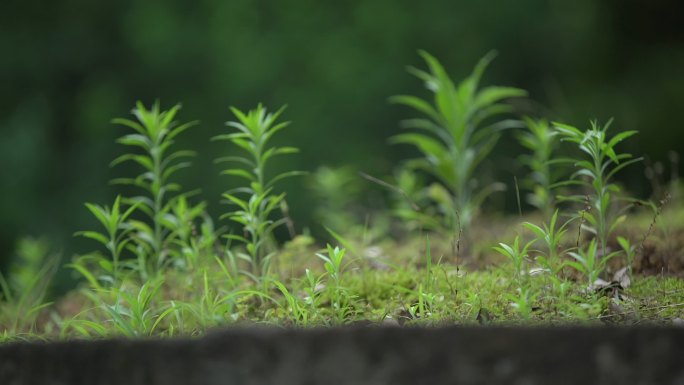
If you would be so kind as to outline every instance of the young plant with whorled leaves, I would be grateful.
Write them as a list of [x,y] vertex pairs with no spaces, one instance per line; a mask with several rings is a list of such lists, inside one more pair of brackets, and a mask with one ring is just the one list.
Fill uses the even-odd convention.
[[438,179],[439,183],[435,186],[444,191],[431,194],[447,218],[448,226],[455,229],[459,222],[462,228],[467,228],[482,202],[493,192],[504,187],[499,183],[479,187],[475,172],[484,159],[490,154],[504,129],[519,125],[518,121],[501,119],[502,115],[512,112],[512,106],[503,102],[507,98],[526,96],[526,91],[517,88],[492,86],[480,88],[479,83],[486,68],[495,55],[491,52],[479,61],[471,75],[456,85],[451,79],[438,60],[426,52],[419,51],[428,66],[430,72],[410,67],[409,72],[425,82],[426,87],[434,94],[433,102],[411,95],[401,95],[390,98],[391,102],[408,106],[425,116],[403,121],[403,127],[415,131],[394,136],[391,143],[412,144],[422,153],[422,157],[410,160],[406,166],[424,171]]

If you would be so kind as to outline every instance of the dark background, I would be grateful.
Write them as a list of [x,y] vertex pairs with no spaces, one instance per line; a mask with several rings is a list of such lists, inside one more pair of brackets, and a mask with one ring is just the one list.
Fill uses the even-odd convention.
[[[94,248],[92,241],[72,239],[72,232],[97,226],[82,203],[111,204],[117,191],[107,180],[125,174],[125,169],[110,169],[107,164],[124,149],[113,141],[127,131],[108,122],[114,117],[127,117],[137,99],[148,105],[158,98],[165,109],[182,101],[181,121],[200,119],[201,124],[179,138],[179,147],[198,150],[192,171],[180,173],[186,189],[201,187],[213,213],[220,212],[219,194],[230,187],[211,160],[230,151],[227,143],[208,142],[212,136],[227,131],[222,122],[233,118],[227,107],[251,108],[261,101],[272,109],[288,104],[284,117],[294,123],[281,134],[278,142],[298,146],[302,153],[283,162],[280,167],[313,170],[322,165],[351,166],[377,176],[390,175],[395,165],[411,153],[407,148],[387,145],[387,138],[399,131],[398,121],[413,114],[405,108],[388,104],[386,97],[403,92],[428,96],[419,81],[404,71],[406,65],[424,66],[416,52],[423,48],[437,57],[456,80],[465,77],[479,58],[493,48],[499,52],[482,83],[522,87],[529,91],[531,99],[519,102],[522,112],[547,116],[586,128],[589,119],[615,117],[614,128],[640,130],[639,138],[626,143],[623,148],[656,161],[666,161],[668,150],[683,150],[684,134],[680,115],[684,100],[684,10],[680,1],[591,0],[441,1],[356,0],[339,2],[254,0],[142,1],[119,0],[5,1],[0,6],[0,262],[8,260],[20,235],[47,236],[65,257]],[[311,218],[312,194],[301,181],[284,184],[297,226],[317,226]],[[521,150],[510,135],[499,146],[494,159],[503,181],[512,181],[511,158]],[[630,190],[644,198],[650,194],[641,165],[621,176]]]

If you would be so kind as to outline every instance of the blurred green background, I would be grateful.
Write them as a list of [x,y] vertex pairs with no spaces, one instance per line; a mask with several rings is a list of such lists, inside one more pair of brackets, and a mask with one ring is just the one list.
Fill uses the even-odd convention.
[[[181,121],[200,119],[201,124],[179,138],[179,147],[198,150],[192,171],[181,173],[185,188],[200,188],[213,213],[220,212],[219,193],[231,187],[211,161],[230,150],[226,143],[208,142],[211,137],[226,130],[223,123],[232,117],[227,106],[249,109],[261,101],[272,109],[288,104],[284,117],[294,123],[278,137],[280,143],[298,146],[302,153],[288,158],[281,167],[313,171],[322,165],[347,166],[381,177],[390,174],[399,161],[409,155],[408,148],[387,145],[387,138],[399,131],[398,121],[412,115],[408,109],[386,103],[388,96],[400,93],[428,95],[421,84],[404,70],[406,65],[424,66],[416,52],[423,48],[438,57],[456,80],[465,76],[480,57],[493,48],[500,53],[485,76],[484,83],[522,87],[530,91],[530,100],[517,101],[522,113],[547,116],[586,128],[589,119],[615,117],[614,128],[640,130],[640,136],[623,147],[667,164],[668,151],[684,149],[684,129],[678,119],[684,103],[684,8],[681,1],[592,0],[440,1],[357,0],[344,2],[251,0],[143,1],[120,0],[3,1],[0,7],[0,162],[0,262],[9,260],[20,235],[45,236],[66,257],[95,248],[91,241],[71,238],[74,231],[97,226],[82,203],[111,204],[117,190],[107,182],[127,170],[107,167],[123,149],[113,141],[126,130],[108,123],[112,117],[127,117],[137,99],[148,105],[158,98],[165,109],[182,101]],[[315,197],[301,180],[284,184],[298,228],[316,225],[311,215]],[[521,150],[510,135],[499,144],[497,163],[501,181],[510,182],[517,170],[510,160]],[[622,177],[631,190],[645,198],[650,192],[641,165]]]

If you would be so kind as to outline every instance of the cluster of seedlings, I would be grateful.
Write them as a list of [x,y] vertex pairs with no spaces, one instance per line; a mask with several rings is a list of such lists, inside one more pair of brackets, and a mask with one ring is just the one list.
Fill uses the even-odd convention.
[[[421,51],[428,70],[409,69],[433,94],[432,101],[409,95],[393,96],[390,101],[413,108],[419,116],[402,122],[407,131],[391,138],[391,143],[413,145],[421,156],[405,161],[392,179],[362,176],[391,190],[393,208],[361,226],[347,208],[358,192],[353,186],[360,178],[348,169],[321,169],[308,177],[325,204],[319,212],[334,244],[317,251],[313,238],[290,229],[291,240],[280,246],[274,232],[279,226],[290,226],[285,195],[277,188],[280,180],[306,174],[295,170],[273,175],[269,166],[275,158],[297,153],[297,148],[272,146],[271,138],[289,125],[280,119],[283,109],[270,113],[262,104],[247,112],[232,108],[234,119],[226,124],[230,131],[211,140],[225,142],[230,155],[216,160],[235,184],[222,195],[225,213],[216,221],[207,214],[207,204],[175,182],[175,173],[189,166],[194,152],[175,148],[177,138],[197,123],[178,123],[179,105],[163,111],[158,103],[149,108],[138,102],[131,119],[113,120],[128,132],[117,140],[129,150],[110,164],[134,163],[140,174],[113,180],[135,194],[117,196],[110,205],[85,204],[99,227],[75,233],[99,245],[99,250],[75,257],[67,266],[83,278],[80,288],[53,304],[45,302],[48,283],[57,266],[42,243],[30,240],[20,246],[21,262],[6,278],[0,274],[2,339],[198,335],[213,327],[243,322],[301,326],[361,323],[438,325],[458,323],[525,322],[569,322],[671,320],[683,317],[684,284],[677,278],[634,277],[632,269],[636,255],[643,252],[646,235],[636,241],[618,230],[635,203],[652,208],[656,215],[646,225],[650,233],[663,205],[629,199],[614,179],[617,172],[641,160],[619,151],[618,144],[637,132],[609,133],[610,123],[593,122],[584,130],[569,125],[532,118],[514,119],[508,99],[526,96],[525,90],[509,87],[480,87],[480,80],[493,55],[481,59],[470,76],[456,85],[435,57]],[[529,152],[518,159],[530,172],[520,185],[535,213],[512,227],[516,234],[502,233],[511,242],[491,242],[476,235],[479,209],[490,195],[507,187],[501,183],[482,184],[480,167],[502,136],[512,131]],[[467,271],[461,263],[483,251],[499,253],[503,259],[486,268]],[[390,240],[387,234],[392,218],[400,218],[405,241]]]

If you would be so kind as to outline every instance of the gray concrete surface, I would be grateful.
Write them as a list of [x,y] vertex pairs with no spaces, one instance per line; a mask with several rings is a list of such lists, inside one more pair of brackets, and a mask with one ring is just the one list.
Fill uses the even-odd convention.
[[281,385],[336,384],[411,384],[512,384],[516,385],[561,384],[650,384],[659,385],[684,384],[684,328],[541,328],[453,327],[436,329],[364,327],[357,328],[296,330],[288,329],[230,329],[214,332],[200,339],[75,341],[51,343],[14,343],[0,346],[0,385],[26,384],[151,385],[277,384]]

